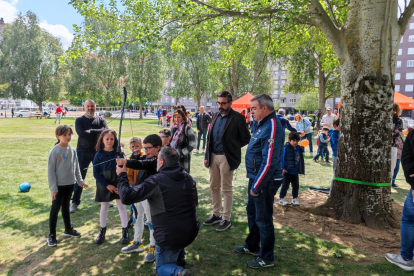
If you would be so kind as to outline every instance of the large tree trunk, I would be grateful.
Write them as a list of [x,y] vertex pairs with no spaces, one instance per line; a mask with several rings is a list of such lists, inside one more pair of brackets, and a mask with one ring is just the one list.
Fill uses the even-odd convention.
[[233,100],[236,100],[238,97],[238,84],[239,78],[237,72],[235,62],[233,58],[232,63],[232,81],[233,95]]
[[[377,0],[378,1],[361,0],[350,2],[348,20],[346,24],[347,28],[339,33],[340,37],[335,38],[327,36],[337,53],[341,66],[341,130],[338,149],[338,164],[335,173],[337,177],[374,183],[390,183],[391,158],[390,157],[392,124],[391,120],[394,89],[394,79],[397,51],[402,32],[400,30],[397,18],[397,1]],[[329,199],[325,205],[317,207],[316,211],[351,223],[365,223],[368,227],[377,228],[386,228],[399,226],[393,215],[390,187],[381,187],[369,186],[338,181],[334,181],[334,186]]]

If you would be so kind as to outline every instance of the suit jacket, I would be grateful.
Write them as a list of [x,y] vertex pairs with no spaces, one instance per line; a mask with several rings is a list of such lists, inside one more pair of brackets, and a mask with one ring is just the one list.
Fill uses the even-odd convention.
[[211,123],[211,118],[209,114],[205,113],[199,113],[197,119],[196,124],[197,130],[207,129],[209,123]]
[[[245,118],[243,115],[237,112],[232,109],[231,108],[228,114],[228,118],[222,135],[222,142],[224,150],[225,155],[231,171],[237,169],[241,162],[241,148],[249,143],[250,139],[250,133],[246,125]],[[218,112],[213,115],[212,121],[210,125],[210,130],[207,136],[207,145],[206,149],[205,158],[208,162],[208,166],[212,165],[211,164],[212,144],[213,141],[212,136],[214,125],[218,116],[222,115]]]

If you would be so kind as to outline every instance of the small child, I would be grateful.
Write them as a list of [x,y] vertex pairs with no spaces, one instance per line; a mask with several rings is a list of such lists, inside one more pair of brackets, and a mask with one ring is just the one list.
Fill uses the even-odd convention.
[[[147,201],[144,202],[135,203],[134,206],[133,211],[135,219],[134,232],[134,240],[130,242],[130,245],[121,249],[121,253],[125,253],[142,252],[144,249],[142,241],[142,237],[144,228],[144,217],[145,209],[143,205],[146,204],[147,208]],[[134,136],[130,141],[130,150],[134,153],[130,156],[129,160],[145,160],[146,156],[141,151],[142,147],[142,140]],[[140,170],[131,168],[127,168],[127,174],[130,186],[133,187],[135,183]],[[151,236],[151,230],[150,233]]]
[[329,197],[332,190],[334,178],[335,178],[335,172],[337,164],[337,151],[339,135],[339,131],[340,127],[339,128],[340,122],[340,118],[339,118],[333,122],[333,126],[334,128],[333,130],[329,130],[328,135],[330,138],[330,143],[332,150],[333,173],[333,178],[331,182],[330,191],[329,195],[327,196]]
[[96,244],[101,244],[105,241],[106,229],[106,223],[110,201],[115,199],[121,220],[122,226],[122,233],[121,244],[129,244],[128,221],[126,208],[122,203],[118,194],[116,168],[116,157],[117,159],[116,149],[118,142],[115,131],[107,129],[101,132],[96,145],[96,154],[93,161],[94,166],[93,169],[93,174],[96,180],[96,185],[97,187],[95,201],[101,202],[100,217],[100,223],[101,229],[99,235],[95,241]]
[[319,135],[319,139],[318,137],[319,142],[317,154],[313,159],[314,162],[317,162],[320,156],[323,158],[325,155],[325,161],[326,163],[330,163],[329,158],[329,153],[328,146],[329,140],[328,135],[329,127],[324,126],[321,133]]
[[82,235],[74,229],[71,224],[69,207],[70,201],[74,186],[76,182],[83,188],[89,188],[83,181],[80,171],[77,157],[75,149],[69,145],[73,132],[69,126],[65,125],[61,125],[56,128],[55,134],[58,141],[49,153],[48,162],[48,181],[52,199],[52,203],[49,220],[49,226],[50,230],[47,242],[48,242],[48,246],[57,246],[56,233],[56,229],[58,214],[61,207],[62,207],[62,216],[64,221],[65,229],[63,236],[78,237]]
[[281,166],[284,174],[283,182],[280,194],[279,205],[283,206],[289,204],[283,199],[286,195],[289,188],[290,182],[292,185],[292,193],[293,199],[291,203],[294,205],[300,205],[298,200],[299,182],[299,174],[305,174],[304,158],[303,156],[304,148],[298,145],[300,138],[300,133],[296,132],[291,132],[288,137],[288,141],[284,147],[283,154],[281,162]]
[[[160,135],[152,134],[146,137],[143,141],[143,147],[146,154],[145,158],[125,160],[126,159],[117,159],[118,165],[126,165],[127,168],[134,169],[139,171],[135,181],[135,185],[138,185],[145,181],[148,177],[157,173],[157,157],[162,145],[162,141]],[[155,240],[153,235],[154,231],[152,224],[152,219],[151,212],[147,199],[138,203],[134,204],[134,207],[137,211],[137,215],[135,228],[134,241],[127,247],[122,248],[121,252],[126,253],[139,252],[143,251],[142,239],[142,235],[144,227],[144,212],[147,220],[147,225],[150,231],[150,244],[149,251],[145,258],[145,262],[149,263],[155,261]]]

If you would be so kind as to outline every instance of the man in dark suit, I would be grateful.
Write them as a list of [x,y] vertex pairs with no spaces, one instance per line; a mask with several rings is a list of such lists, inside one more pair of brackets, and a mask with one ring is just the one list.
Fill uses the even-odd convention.
[[[246,125],[245,117],[231,108],[232,102],[232,96],[228,91],[224,91],[218,94],[218,102],[219,112],[213,115],[212,120],[207,138],[207,145],[204,163],[205,167],[210,169],[210,188],[212,193],[213,213],[203,224],[208,225],[219,224],[215,230],[220,231],[227,230],[231,225],[230,219],[233,200],[233,194],[232,183],[234,170],[237,169],[241,162],[241,148],[249,143],[250,137],[250,133]],[[223,211],[222,210],[222,192],[224,196]]]
[[200,152],[199,151],[201,137],[203,137],[203,145],[202,150],[203,154],[205,151],[205,147],[207,132],[208,126],[211,122],[211,118],[209,114],[205,113],[204,108],[202,105],[199,109],[199,113],[197,117],[197,121],[196,124],[198,135],[197,144],[197,148],[195,152],[196,153]]

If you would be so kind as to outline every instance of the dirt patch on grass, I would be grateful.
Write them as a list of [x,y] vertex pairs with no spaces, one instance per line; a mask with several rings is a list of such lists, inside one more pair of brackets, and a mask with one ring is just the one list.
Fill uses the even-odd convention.
[[[299,231],[311,234],[321,239],[331,242],[337,243],[342,245],[351,246],[357,249],[368,253],[372,256],[383,257],[387,252],[398,253],[400,248],[400,229],[378,230],[370,229],[362,224],[350,224],[327,217],[312,214],[302,209],[308,207],[314,207],[322,204],[327,201],[326,194],[315,192],[305,192],[299,194],[300,207],[294,207],[291,205],[281,207],[276,200],[274,206],[274,218],[275,222],[291,227]],[[396,217],[400,222],[403,206],[394,202],[393,206]],[[375,258],[369,258],[365,261],[375,261]],[[291,203],[291,199],[287,196],[285,200]]]

